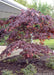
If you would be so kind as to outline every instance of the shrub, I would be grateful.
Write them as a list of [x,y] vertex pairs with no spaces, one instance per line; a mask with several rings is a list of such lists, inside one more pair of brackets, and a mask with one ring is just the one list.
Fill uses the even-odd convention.
[[13,74],[13,72],[6,69],[4,70],[2,70],[2,75],[16,75],[15,73]]
[[54,56],[49,56],[51,57],[46,60],[49,62],[46,62],[46,66],[50,68],[54,69]]
[[37,71],[35,67],[36,66],[34,66],[31,64],[30,64],[23,69],[21,69],[21,70],[24,75],[33,75],[37,73]]

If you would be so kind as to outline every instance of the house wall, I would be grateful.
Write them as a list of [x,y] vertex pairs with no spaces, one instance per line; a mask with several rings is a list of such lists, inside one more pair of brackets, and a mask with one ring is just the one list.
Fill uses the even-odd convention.
[[17,15],[21,13],[21,11],[20,10],[10,6],[5,4],[1,2],[0,3],[0,18],[7,18],[12,15]]

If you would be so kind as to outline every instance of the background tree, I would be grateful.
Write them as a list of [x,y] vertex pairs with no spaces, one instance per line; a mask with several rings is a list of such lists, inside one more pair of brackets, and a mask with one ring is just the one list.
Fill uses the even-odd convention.
[[37,1],[38,0],[31,0],[32,2],[32,4],[30,4],[29,3],[28,8],[33,8],[39,11],[45,15],[49,14],[50,16],[51,14],[52,10],[53,11],[52,7],[53,8],[52,6],[47,4],[48,3],[41,3],[41,2],[40,0],[38,4]]
[[37,0],[31,0],[31,4],[27,4],[28,9],[29,8],[33,8],[37,10],[38,5],[37,4]]
[[27,6],[27,1],[25,0],[13,0],[25,6]]
[[14,0],[21,4],[29,8],[33,8],[39,11],[45,15],[47,15],[47,14],[53,17],[54,19],[53,14],[54,14],[53,10],[54,10],[52,6],[47,4],[48,3],[41,3],[41,2],[40,0],[38,4],[37,1],[38,0],[31,0],[31,3],[29,5],[28,2],[25,0]]
[[46,3],[42,4],[40,1],[37,8],[38,12],[39,11],[45,15],[48,15],[46,14],[51,15],[52,9],[52,7]]

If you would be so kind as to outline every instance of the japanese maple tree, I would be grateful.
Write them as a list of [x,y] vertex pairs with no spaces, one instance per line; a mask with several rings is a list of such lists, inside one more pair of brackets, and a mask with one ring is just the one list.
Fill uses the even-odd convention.
[[[14,48],[19,49],[19,48],[22,49],[24,50],[21,52],[21,56],[22,54],[25,58],[29,57],[27,58],[34,56],[32,55],[37,55],[35,54],[40,55],[40,53],[44,54],[45,55],[53,52],[52,51],[52,50],[47,47],[49,46],[44,46],[43,43],[45,39],[49,39],[53,37],[54,39],[54,21],[53,23],[54,20],[48,15],[44,15],[40,12],[35,10],[36,9],[29,9],[26,11],[22,11],[20,15],[16,16],[12,16],[5,22],[10,24],[7,26],[9,27],[5,28],[5,32],[6,30],[9,34],[9,38],[8,36],[7,43],[10,45],[8,45],[6,50],[5,48],[5,50],[1,55],[2,58],[5,53],[6,55],[6,57],[12,54],[10,53],[14,50],[16,49]],[[30,42],[31,38],[37,40],[35,39],[39,39],[41,44],[34,44]]]

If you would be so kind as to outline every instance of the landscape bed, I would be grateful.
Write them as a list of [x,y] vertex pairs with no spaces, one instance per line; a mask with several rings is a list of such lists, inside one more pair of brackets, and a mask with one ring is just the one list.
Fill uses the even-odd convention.
[[25,74],[21,73],[21,69],[25,68],[27,65],[31,64],[35,65],[36,69],[37,69],[37,73],[34,75],[40,75],[38,74],[42,75],[46,75],[46,74],[50,75],[50,74],[54,75],[54,69],[49,68],[45,65],[45,61],[40,60],[36,58],[30,59],[28,59],[29,63],[27,64],[25,60],[26,59],[21,59],[19,58],[16,63],[16,59],[15,61],[14,58],[18,58],[18,56],[14,57],[13,57],[9,59],[4,60],[0,62],[0,75],[2,75],[2,70],[8,69],[7,70],[13,71],[13,74],[16,73],[16,75],[23,75]]

